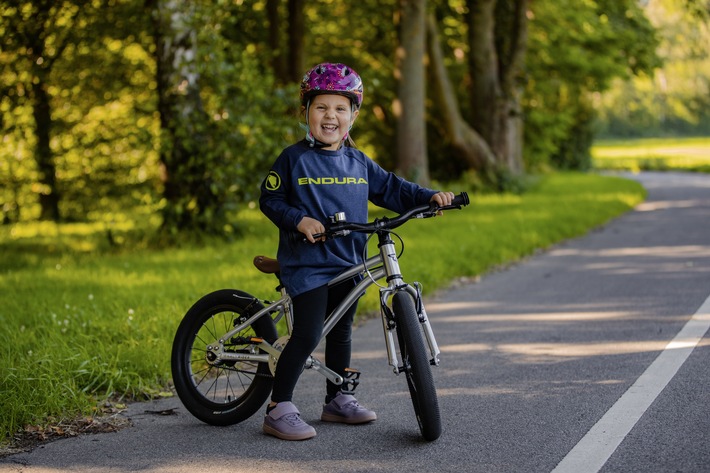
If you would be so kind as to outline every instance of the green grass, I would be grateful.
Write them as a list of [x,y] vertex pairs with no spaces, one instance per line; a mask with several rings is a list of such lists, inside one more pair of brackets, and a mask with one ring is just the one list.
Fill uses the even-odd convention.
[[[107,397],[134,399],[169,391],[170,375],[169,356],[173,334],[183,314],[202,294],[221,288],[239,288],[264,298],[274,297],[275,279],[256,271],[250,263],[255,254],[275,254],[276,230],[256,209],[240,213],[243,235],[232,243],[220,242],[161,250],[130,247],[131,236],[137,230],[129,225],[111,231],[125,245],[118,250],[108,245],[105,224],[22,224],[0,228],[0,285],[4,292],[0,309],[0,413],[0,441],[29,425],[39,425],[88,414]],[[450,211],[444,216],[408,224],[398,231],[407,244],[401,265],[408,280],[422,282],[427,295],[456,278],[477,275],[559,241],[582,234],[631,208],[643,198],[643,189],[636,183],[616,178],[591,175],[561,174],[543,178],[525,195],[472,196],[472,205],[462,211]],[[361,303],[361,316],[376,311],[376,298],[372,290]]]
[[592,149],[593,166],[597,169],[637,171],[644,170],[651,170],[662,171],[673,170],[699,172],[710,172],[710,137],[703,138],[664,138],[629,140],[615,140],[601,141],[595,144]]

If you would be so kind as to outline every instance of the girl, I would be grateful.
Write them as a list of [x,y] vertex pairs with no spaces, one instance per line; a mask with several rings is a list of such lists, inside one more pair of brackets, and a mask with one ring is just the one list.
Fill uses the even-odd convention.
[[[353,280],[329,289],[326,283],[344,269],[361,261],[366,236],[358,233],[326,242],[314,236],[325,231],[324,222],[337,212],[344,212],[351,222],[366,222],[368,218],[368,201],[399,214],[413,206],[433,201],[442,206],[451,204],[453,193],[430,190],[404,180],[384,170],[363,153],[352,146],[349,132],[359,113],[363,97],[363,86],[360,76],[345,64],[321,63],[307,72],[301,82],[300,97],[306,120],[306,139],[286,148],[277,159],[261,186],[260,209],[279,228],[280,236],[277,256],[281,270],[281,280],[292,297],[294,321],[293,332],[277,364],[272,394],[263,425],[264,432],[285,440],[303,440],[316,436],[315,430],[300,418],[300,413],[292,402],[293,391],[307,358],[317,346],[325,318],[357,282]],[[352,395],[341,393],[340,387],[328,381],[321,420],[351,424],[367,423],[376,419],[376,413],[360,405]],[[327,367],[344,377],[350,362],[352,322],[356,309],[355,304],[326,337],[325,362]],[[299,243],[288,237],[295,231],[301,232],[310,243]]]

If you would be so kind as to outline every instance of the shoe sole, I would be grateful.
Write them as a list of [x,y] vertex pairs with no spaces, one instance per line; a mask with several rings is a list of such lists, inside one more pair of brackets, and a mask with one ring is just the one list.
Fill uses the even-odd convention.
[[376,420],[377,419],[376,415],[370,418],[350,419],[349,418],[332,414],[323,413],[321,417],[321,421],[343,423],[352,425],[368,423]]
[[263,425],[263,432],[283,440],[297,441],[310,439],[316,436],[316,432],[296,434],[290,434],[284,433],[274,428],[267,425]]

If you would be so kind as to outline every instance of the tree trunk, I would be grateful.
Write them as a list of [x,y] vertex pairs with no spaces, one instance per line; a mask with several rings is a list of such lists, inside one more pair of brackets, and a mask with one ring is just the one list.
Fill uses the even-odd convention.
[[166,200],[166,206],[163,211],[163,227],[180,230],[195,226],[201,213],[210,206],[210,193],[205,177],[208,173],[200,154],[206,152],[207,146],[204,127],[207,121],[200,97],[198,84],[199,72],[195,59],[197,55],[196,33],[190,22],[193,16],[189,6],[178,0],[157,0],[154,4],[154,10],[157,75],[158,107],[161,126],[161,147],[160,158],[164,188],[163,195]]
[[497,167],[497,158],[483,137],[475,130],[468,125],[461,115],[454,89],[449,79],[443,59],[443,54],[439,40],[438,30],[435,18],[431,14],[428,18],[428,39],[430,66],[434,95],[435,109],[439,111],[444,124],[443,129],[448,133],[446,138],[457,152],[459,157],[465,161],[471,169],[473,169],[487,177]]
[[398,83],[398,105],[395,109],[397,119],[397,163],[398,173],[408,180],[427,186],[430,180],[428,166],[426,135],[425,101],[426,97],[425,84],[426,0],[400,0],[400,22],[399,35],[400,39],[396,54],[397,66],[395,73]]
[[289,16],[288,33],[288,76],[291,82],[299,83],[301,80],[305,71],[304,39],[306,34],[305,27],[305,21],[304,10],[305,0],[288,0],[288,12]]
[[32,103],[35,126],[36,146],[35,157],[39,173],[39,181],[43,188],[40,192],[39,199],[41,210],[39,219],[44,220],[60,221],[59,205],[60,197],[57,187],[56,170],[53,153],[50,144],[52,123],[51,119],[50,104],[45,82],[42,78],[44,74],[40,73],[35,76],[39,79],[32,84]]
[[523,126],[520,101],[522,90],[520,78],[523,72],[525,51],[527,42],[527,12],[528,0],[517,0],[510,2],[499,2],[495,0],[469,0],[467,20],[469,33],[469,68],[471,76],[471,84],[472,126],[486,141],[497,158],[500,167],[514,174],[520,174],[524,172],[522,153]]
[[[30,52],[32,61],[32,72],[31,99],[35,128],[34,132],[36,140],[35,156],[41,188],[39,196],[40,210],[40,220],[46,220],[59,221],[61,216],[59,210],[60,194],[57,187],[56,166],[51,146],[51,134],[52,124],[50,99],[47,89],[47,80],[53,61],[53,57],[47,57],[45,46],[45,23],[41,20],[36,27],[27,32],[27,47]],[[49,16],[52,7],[51,2],[38,2],[33,6],[37,9],[33,12],[34,17],[45,19]],[[61,48],[65,47],[60,44],[54,47]]]
[[284,82],[287,78],[287,74],[286,57],[282,43],[282,37],[281,32],[282,28],[281,21],[281,17],[279,11],[280,0],[267,0],[266,7],[269,26],[269,44],[272,54],[272,68],[277,81]]
[[[467,17],[469,52],[468,59],[472,85],[470,91],[470,97],[472,114],[471,123],[473,127],[489,144],[493,144],[498,133],[498,128],[500,124],[500,105],[502,93],[500,89],[498,62],[498,57],[495,45],[495,10],[496,0],[469,0]],[[494,147],[494,153],[498,150]]]
[[506,102],[507,118],[503,138],[507,143],[505,147],[507,159],[506,167],[516,174],[522,174],[524,170],[523,152],[524,140],[524,124],[521,100],[523,94],[525,79],[525,58],[527,50],[528,34],[528,12],[529,0],[518,0],[513,3],[513,10],[510,15],[512,25],[509,29],[510,33],[506,35],[510,42],[510,48],[505,55],[508,59],[502,81],[502,89]]

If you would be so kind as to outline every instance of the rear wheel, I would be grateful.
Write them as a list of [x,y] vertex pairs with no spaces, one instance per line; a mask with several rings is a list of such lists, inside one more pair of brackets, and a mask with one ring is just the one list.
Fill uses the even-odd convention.
[[405,373],[416,416],[422,436],[428,441],[436,440],[441,434],[441,422],[437,396],[421,328],[412,296],[408,292],[398,291],[393,298],[393,310],[396,324],[401,356],[403,365],[402,369]]
[[[204,296],[189,309],[178,328],[173,342],[171,362],[173,380],[177,394],[189,412],[202,421],[214,425],[231,425],[249,418],[264,404],[271,391],[273,379],[267,363],[248,361],[216,361],[206,346],[264,307],[258,300],[246,293],[235,290],[220,290]],[[277,336],[275,324],[269,316],[265,315],[224,343],[224,351],[234,353],[259,353],[249,338],[257,336],[273,343]]]

